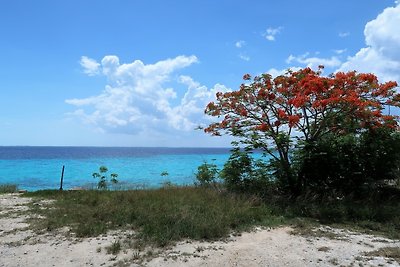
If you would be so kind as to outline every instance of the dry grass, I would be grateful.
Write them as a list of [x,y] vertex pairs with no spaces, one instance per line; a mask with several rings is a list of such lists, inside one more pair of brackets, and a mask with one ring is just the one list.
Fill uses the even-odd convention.
[[400,247],[385,247],[369,252],[365,253],[366,256],[379,257],[383,257],[392,259],[400,263]]

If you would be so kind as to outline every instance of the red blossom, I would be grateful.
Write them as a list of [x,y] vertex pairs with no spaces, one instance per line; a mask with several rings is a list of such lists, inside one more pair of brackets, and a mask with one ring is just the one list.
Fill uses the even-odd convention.
[[288,117],[289,124],[289,128],[290,127],[296,126],[294,125],[299,122],[300,118],[300,116],[298,115],[292,115]]
[[[400,94],[396,92],[397,82],[379,83],[375,74],[351,72],[339,72],[324,78],[321,73],[323,66],[319,66],[317,71],[307,68],[296,71],[289,71],[285,74],[272,79],[271,75],[265,74],[256,77],[248,84],[242,84],[237,91],[216,94],[216,103],[212,102],[207,105],[205,112],[209,115],[217,117],[224,116],[225,121],[207,128],[207,132],[214,134],[220,130],[229,130],[240,128],[242,133],[248,131],[249,135],[251,131],[261,131],[270,136],[276,134],[276,129],[267,125],[276,126],[285,125],[289,127],[280,127],[280,131],[291,128],[295,128],[300,132],[314,137],[324,131],[312,132],[316,129],[324,129],[318,125],[324,125],[325,129],[334,131],[338,133],[343,132],[343,126],[331,118],[344,117],[349,121],[357,122],[360,128],[375,127],[397,127],[398,117],[384,115],[384,105],[400,106]],[[247,73],[242,79],[249,81],[252,77]]]
[[276,97],[274,93],[270,93],[269,95],[268,93],[268,100],[272,100],[271,101],[275,99]]
[[264,132],[268,130],[269,128],[269,126],[267,124],[263,123],[261,125],[257,126],[257,130],[263,131]]
[[283,109],[278,109],[277,112],[278,118],[283,119],[287,118],[287,114],[286,113]]

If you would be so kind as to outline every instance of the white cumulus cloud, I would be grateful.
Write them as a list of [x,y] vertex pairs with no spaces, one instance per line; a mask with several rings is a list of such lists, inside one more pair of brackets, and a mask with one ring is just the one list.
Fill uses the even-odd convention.
[[281,32],[283,28],[283,27],[280,26],[280,27],[275,28],[269,27],[263,35],[268,41],[275,41],[275,36]]
[[376,74],[382,81],[393,80],[400,82],[400,33],[399,29],[400,21],[400,4],[395,5],[397,6],[387,8],[374,19],[366,24],[364,31],[366,47],[362,48],[353,56],[348,58],[346,62],[338,69],[341,71],[356,70],[360,72],[371,72]]
[[205,106],[211,101],[215,100],[215,96],[217,92],[226,92],[231,90],[225,86],[220,84],[216,84],[213,88],[208,88],[195,81],[189,76],[180,76],[178,81],[182,84],[186,85],[188,89],[182,99],[180,104],[165,111],[168,115],[169,119],[172,125],[175,129],[186,130],[191,130],[197,126],[202,125],[204,126],[204,122],[209,122],[208,118],[206,118],[203,114]]
[[[107,77],[108,83],[103,91],[97,95],[84,98],[67,99],[66,103],[76,106],[76,110],[69,114],[80,117],[85,123],[91,124],[104,131],[134,134],[141,132],[158,132],[189,131],[208,120],[203,111],[207,103],[213,100],[217,91],[225,91],[230,90],[222,85],[218,84],[209,89],[195,81],[189,76],[177,76],[172,74],[199,61],[196,56],[180,56],[170,59],[162,60],[152,64],[146,64],[139,60],[128,63],[122,64],[117,56],[109,55],[103,58],[100,64],[90,58],[90,62],[97,66],[97,72]],[[188,88],[181,93],[170,86],[171,82],[175,84],[177,88],[182,87]],[[177,99],[179,95],[183,95],[181,99]],[[89,76],[92,72],[85,71]]]
[[312,56],[309,55],[309,53],[305,53],[305,54],[298,56],[291,55],[286,59],[286,63],[289,64],[296,62],[307,66],[308,67],[315,68],[319,66],[319,65],[323,65],[326,67],[337,67],[341,65],[341,63],[340,59],[334,56],[333,56],[329,58],[323,58]]
[[84,73],[85,73],[91,76],[96,75],[99,73],[100,64],[93,59],[91,59],[85,56],[82,56],[80,62],[80,64],[83,68]]

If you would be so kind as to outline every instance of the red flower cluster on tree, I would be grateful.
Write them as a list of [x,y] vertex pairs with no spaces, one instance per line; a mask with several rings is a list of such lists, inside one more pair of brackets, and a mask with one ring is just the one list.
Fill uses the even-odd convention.
[[[368,127],[384,127],[398,128],[398,117],[391,115],[383,115],[382,112],[387,105],[400,107],[400,94],[396,93],[397,82],[379,83],[375,74],[351,72],[339,72],[326,77],[321,75],[322,65],[317,71],[307,68],[296,71],[289,71],[284,75],[273,78],[268,74],[254,77],[252,82],[241,85],[238,91],[218,93],[216,103],[210,103],[205,110],[206,114],[213,116],[225,116],[222,121],[213,123],[206,128],[206,132],[216,135],[226,132],[244,138],[249,138],[255,134],[265,138],[269,138],[278,143],[281,132],[291,137],[295,131],[297,137],[307,140],[314,140],[330,131],[341,132],[347,130],[343,122],[350,123],[354,129],[360,129]],[[246,82],[251,81],[251,76],[247,74],[243,77]]]

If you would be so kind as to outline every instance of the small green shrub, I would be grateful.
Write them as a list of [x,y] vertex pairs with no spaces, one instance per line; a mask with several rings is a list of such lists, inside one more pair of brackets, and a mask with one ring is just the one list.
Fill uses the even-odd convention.
[[199,166],[197,171],[195,175],[198,182],[200,186],[209,186],[216,183],[217,181],[218,170],[216,165],[205,162],[203,164]]
[[226,187],[229,191],[241,193],[247,193],[259,195],[265,195],[271,188],[273,184],[270,166],[262,160],[254,160],[247,151],[233,150],[233,152],[220,173],[220,176],[223,180]]
[[[93,178],[98,179],[100,179],[99,180],[97,185],[98,189],[103,189],[103,190],[108,188],[108,184],[107,179],[108,179],[107,175],[108,169],[106,166],[100,166],[99,171],[92,174]],[[117,181],[118,174],[114,173],[111,173],[109,179],[112,184],[116,184],[118,183],[118,179]]]
[[107,254],[111,254],[116,255],[120,252],[122,247],[121,248],[121,244],[119,240],[115,241],[110,245],[111,246],[106,247]]

